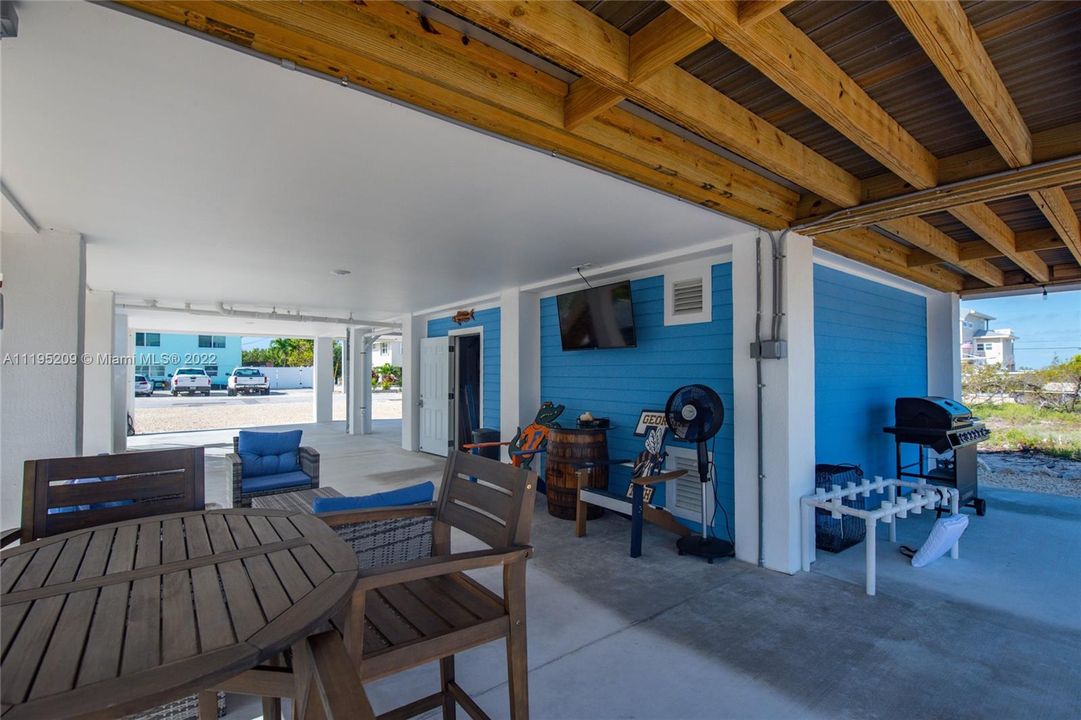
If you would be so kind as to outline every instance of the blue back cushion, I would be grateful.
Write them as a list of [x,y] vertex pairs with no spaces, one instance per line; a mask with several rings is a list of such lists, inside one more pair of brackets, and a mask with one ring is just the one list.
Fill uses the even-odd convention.
[[303,430],[297,430],[282,432],[260,432],[243,430],[239,432],[238,453],[242,461],[242,473],[244,477],[256,477],[296,471],[300,470],[298,454]]
[[370,509],[374,508],[421,504],[431,502],[434,496],[435,486],[431,481],[399,489],[356,497],[324,497],[316,498],[313,502],[313,513],[343,510]]

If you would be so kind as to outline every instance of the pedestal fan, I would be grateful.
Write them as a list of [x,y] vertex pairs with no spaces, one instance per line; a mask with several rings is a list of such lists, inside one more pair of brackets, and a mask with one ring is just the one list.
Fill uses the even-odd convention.
[[678,553],[705,557],[711,564],[713,559],[734,556],[734,548],[732,542],[710,537],[709,530],[712,519],[706,516],[711,482],[710,461],[706,443],[720,431],[724,421],[724,407],[721,398],[709,386],[693,384],[678,388],[668,399],[665,412],[667,426],[677,438],[697,445],[697,460],[702,496],[702,531],[700,536],[691,535],[677,540]]

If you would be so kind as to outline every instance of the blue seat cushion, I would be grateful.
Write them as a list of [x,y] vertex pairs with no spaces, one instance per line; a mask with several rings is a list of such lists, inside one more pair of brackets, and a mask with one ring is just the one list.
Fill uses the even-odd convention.
[[292,472],[300,470],[298,451],[300,446],[302,430],[297,430],[282,432],[262,432],[241,430],[238,436],[238,453],[242,461],[242,477],[251,478]]
[[296,487],[306,487],[310,485],[312,479],[302,471],[296,471],[251,477],[244,477],[242,481],[242,493],[261,492]]
[[318,497],[313,502],[313,513],[346,510],[366,509],[421,504],[431,502],[433,498],[435,487],[431,481],[390,491],[382,492],[364,496],[342,497]]

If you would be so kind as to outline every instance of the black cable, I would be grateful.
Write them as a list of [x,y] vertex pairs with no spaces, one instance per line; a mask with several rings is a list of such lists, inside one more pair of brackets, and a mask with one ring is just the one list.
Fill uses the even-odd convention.
[[587,278],[583,274],[581,271],[581,267],[576,267],[575,270],[591,290],[593,287]]
[[715,461],[715,457],[716,435],[714,435],[710,449],[710,460],[708,466],[707,473],[713,487],[713,493],[715,502],[712,515],[710,521],[710,528],[712,531],[715,522],[718,506],[720,508],[725,520],[725,527],[729,542],[734,545],[734,539],[730,524],[729,517],[726,510],[720,500],[717,484],[717,475]]

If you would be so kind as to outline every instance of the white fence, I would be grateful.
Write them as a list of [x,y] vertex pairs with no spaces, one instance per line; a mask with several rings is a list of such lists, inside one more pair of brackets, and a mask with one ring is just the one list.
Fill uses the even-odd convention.
[[282,389],[313,388],[313,367],[265,367],[260,369],[268,377],[271,389]]

